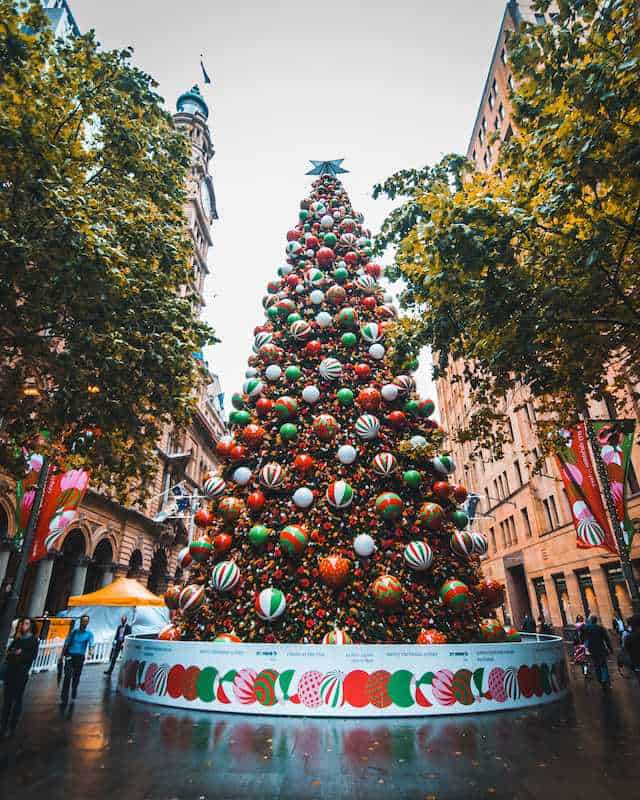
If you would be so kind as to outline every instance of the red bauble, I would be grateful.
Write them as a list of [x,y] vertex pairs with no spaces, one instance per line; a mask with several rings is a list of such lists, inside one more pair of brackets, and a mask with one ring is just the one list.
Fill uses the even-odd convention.
[[457,485],[453,487],[453,496],[457,503],[461,504],[465,502],[467,498],[468,494],[467,489],[462,485]]
[[167,625],[158,632],[157,637],[158,639],[164,641],[176,641],[181,638],[180,633],[178,629],[172,625]]
[[447,500],[451,495],[453,488],[447,481],[438,481],[433,484],[432,488],[434,493],[439,499],[443,500]]
[[374,387],[366,387],[358,393],[356,400],[359,406],[365,410],[374,411],[379,408],[381,401],[381,393]]
[[164,596],[164,600],[165,604],[169,609],[174,610],[178,608],[179,602],[179,598],[181,587],[176,585],[170,585],[165,592]]
[[234,446],[235,442],[232,436],[222,436],[216,445],[216,451],[218,455],[224,458],[229,458],[231,451]]
[[346,263],[350,265],[356,265],[358,262],[358,254],[352,251],[350,251],[345,254],[343,258]]
[[251,424],[245,427],[242,432],[242,439],[251,447],[259,446],[266,433],[265,429],[259,425]]
[[447,637],[439,631],[435,629],[422,629],[416,640],[418,644],[429,645],[438,645],[447,643]]
[[334,589],[338,589],[343,587],[348,579],[351,567],[351,561],[343,556],[335,555],[331,555],[320,559],[319,564],[319,573],[322,580],[326,585]]
[[207,509],[201,508],[194,515],[194,522],[197,527],[204,528],[210,527],[214,523],[215,519],[214,515]]
[[360,302],[361,306],[367,310],[372,312],[376,308],[377,304],[376,298],[370,295],[362,298]]
[[260,511],[264,507],[265,501],[265,496],[263,492],[259,490],[250,493],[247,497],[247,503],[251,511],[255,513]]
[[335,252],[330,248],[326,247],[322,247],[318,249],[316,256],[319,265],[326,266],[332,263],[335,258]]
[[305,354],[313,357],[317,356],[321,353],[322,349],[322,345],[320,341],[316,340],[312,340],[307,342],[304,348]]
[[227,552],[231,548],[232,544],[232,536],[227,533],[218,533],[213,539],[213,544],[214,550],[217,554],[221,554]]
[[406,416],[403,411],[396,410],[391,412],[387,415],[387,419],[390,425],[395,429],[400,429],[406,426],[407,420]]
[[287,232],[287,241],[296,241],[300,239],[302,235],[301,231],[296,229],[292,229]]
[[369,379],[371,375],[371,368],[368,364],[364,363],[360,363],[355,365],[355,373],[359,380],[364,381]]
[[236,462],[243,460],[247,458],[248,452],[247,448],[243,445],[236,445],[231,448],[230,455],[231,460]]
[[305,240],[305,244],[307,249],[312,248],[316,249],[319,245],[319,239],[314,235],[310,235]]
[[306,473],[310,471],[313,467],[314,463],[313,459],[310,455],[306,454],[301,454],[296,456],[293,465],[296,470],[301,473]]
[[364,270],[366,273],[378,279],[382,273],[382,267],[378,264],[370,262],[365,265]]
[[293,274],[289,274],[291,275],[288,275],[286,281],[289,287],[294,288],[300,283],[300,279],[297,275]]
[[267,416],[271,412],[273,405],[273,400],[266,398],[260,398],[256,403],[256,409],[258,416],[263,417]]

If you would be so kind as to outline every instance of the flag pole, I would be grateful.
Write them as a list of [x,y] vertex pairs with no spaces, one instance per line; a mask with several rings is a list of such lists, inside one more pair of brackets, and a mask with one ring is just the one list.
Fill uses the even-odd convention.
[[12,586],[12,590],[0,621],[0,662],[4,657],[7,647],[12,625],[21,594],[33,544],[38,520],[44,496],[45,489],[51,468],[49,460],[45,456],[43,460],[35,490],[34,498],[22,543],[22,547],[16,575]]

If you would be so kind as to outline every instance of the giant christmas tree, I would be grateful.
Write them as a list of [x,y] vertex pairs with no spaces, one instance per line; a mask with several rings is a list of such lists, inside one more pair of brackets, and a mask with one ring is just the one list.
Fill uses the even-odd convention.
[[162,637],[205,640],[336,643],[435,643],[501,639],[505,630],[494,620],[481,619],[500,601],[500,587],[478,579],[478,557],[488,546],[482,534],[466,532],[467,516],[457,505],[466,499],[466,490],[446,480],[455,469],[450,457],[439,452],[444,433],[432,419],[433,401],[417,399],[412,377],[392,373],[385,356],[385,331],[397,314],[378,282],[380,267],[370,262],[371,238],[337,177],[339,162],[314,162],[316,178],[310,196],[301,201],[298,224],[287,233],[286,258],[263,301],[267,320],[257,327],[242,394],[234,395],[230,421],[234,434],[218,444],[225,468],[204,482],[211,503],[196,514],[197,536],[181,557],[186,576],[183,586],[170,587],[165,600],[175,611],[173,625]]

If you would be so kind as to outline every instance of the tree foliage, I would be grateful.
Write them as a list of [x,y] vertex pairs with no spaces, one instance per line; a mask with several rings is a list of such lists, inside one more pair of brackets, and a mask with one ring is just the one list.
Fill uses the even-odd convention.
[[[199,370],[192,356],[213,334],[198,319],[196,298],[190,290],[191,250],[183,213],[184,189],[189,163],[187,142],[162,107],[153,78],[130,65],[131,50],[105,51],[98,48],[93,33],[63,41],[54,38],[37,3],[21,16],[12,0],[0,0],[0,300],[2,364],[0,375],[0,455],[4,466],[18,473],[22,466],[21,448],[34,444],[72,463],[89,463],[95,480],[111,484],[122,496],[133,483],[143,483],[155,468],[154,450],[164,421],[186,422],[191,412],[192,392]],[[25,398],[24,385],[40,387],[40,398]],[[78,447],[88,430],[96,434],[91,448]]]
[[[607,367],[614,365],[619,382],[636,382],[640,341],[639,263],[640,251],[640,24],[635,1],[561,0],[552,25],[524,25],[507,43],[516,89],[510,98],[514,108],[515,134],[501,145],[498,167],[491,173],[481,173],[459,156],[449,156],[434,167],[399,172],[373,190],[406,201],[387,218],[376,244],[380,253],[389,245],[396,245],[395,265],[389,273],[407,282],[403,301],[411,316],[399,332],[398,352],[409,353],[428,342],[438,354],[436,377],[452,358],[461,357],[476,401],[475,436],[493,427],[499,398],[525,383],[556,420],[568,421],[586,399],[601,396],[608,388]],[[551,3],[538,1],[536,10],[547,13]]]

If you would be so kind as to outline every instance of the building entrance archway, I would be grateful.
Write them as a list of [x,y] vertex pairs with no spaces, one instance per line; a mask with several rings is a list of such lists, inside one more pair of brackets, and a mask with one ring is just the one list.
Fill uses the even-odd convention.
[[[68,600],[72,593],[84,593],[85,580],[79,580],[86,575],[86,566],[85,557],[86,553],[85,538],[80,530],[70,530],[63,543],[60,553],[55,562],[53,569],[45,606],[45,610],[52,614],[66,608]],[[76,570],[82,571],[76,575]]]

